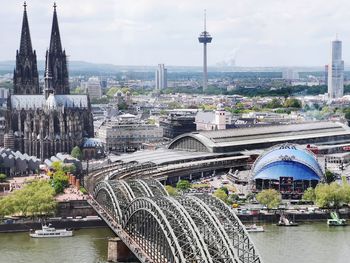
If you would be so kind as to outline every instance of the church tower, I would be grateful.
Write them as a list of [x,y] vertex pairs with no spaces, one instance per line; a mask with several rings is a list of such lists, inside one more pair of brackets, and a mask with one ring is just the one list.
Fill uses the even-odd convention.
[[16,67],[15,67],[13,80],[14,84],[14,94],[20,95],[27,94],[40,94],[39,79],[38,75],[36,54],[35,49],[33,52],[31,40],[28,20],[26,7],[28,6],[24,1],[24,9],[22,27],[20,44],[20,48],[16,54]]
[[[56,2],[54,5],[54,9],[52,26],[50,44],[49,49],[46,55],[46,67],[50,68],[45,70],[51,72],[51,81],[52,86],[50,89],[52,88],[55,94],[59,95],[62,94],[70,94],[69,87],[69,79],[68,74],[67,61],[66,57],[65,50],[62,50],[62,46],[61,41],[59,29],[56,8]],[[47,87],[44,88],[47,89]]]

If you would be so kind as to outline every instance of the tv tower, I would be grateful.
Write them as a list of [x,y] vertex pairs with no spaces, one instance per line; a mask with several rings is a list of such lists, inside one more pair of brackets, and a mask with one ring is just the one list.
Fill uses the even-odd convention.
[[211,35],[206,30],[206,10],[204,10],[204,30],[200,35],[198,38],[199,42],[202,43],[203,43],[203,91],[207,89],[208,76],[207,75],[207,43],[211,43],[212,39]]

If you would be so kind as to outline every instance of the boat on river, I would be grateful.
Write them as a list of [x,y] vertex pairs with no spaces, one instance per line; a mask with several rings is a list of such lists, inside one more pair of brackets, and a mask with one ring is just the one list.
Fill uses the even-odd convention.
[[48,225],[42,225],[42,229],[40,230],[30,231],[30,237],[35,238],[44,238],[63,237],[69,237],[73,236],[73,232],[72,230],[62,229],[57,229],[51,226],[53,225],[50,224]]
[[294,226],[298,226],[298,223],[296,223],[287,218],[288,217],[283,214],[281,214],[279,221],[277,224],[277,226],[284,226],[289,227]]
[[331,219],[328,219],[327,222],[328,226],[346,226],[347,224],[346,220],[344,219],[339,218],[339,217],[338,213],[334,212],[331,212]]
[[265,231],[263,227],[264,226],[258,226],[255,224],[251,224],[253,225],[246,225],[245,227],[248,233],[249,232],[263,232]]

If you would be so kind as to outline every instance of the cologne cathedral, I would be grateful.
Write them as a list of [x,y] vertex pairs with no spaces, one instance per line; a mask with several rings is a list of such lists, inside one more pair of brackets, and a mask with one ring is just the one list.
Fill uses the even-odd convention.
[[35,49],[33,52],[30,34],[26,6],[25,2],[20,44],[20,47],[16,55],[16,64],[13,79],[14,85],[13,94],[9,95],[6,117],[6,124],[4,140],[4,146],[29,155],[36,156],[43,160],[52,156],[59,152],[71,152],[72,148],[83,143],[83,139],[89,137],[93,137],[93,121],[90,102],[88,95],[70,95],[68,71],[66,54],[62,47],[55,3],[54,8],[50,43],[46,54],[46,58],[44,78],[44,87],[40,88]]

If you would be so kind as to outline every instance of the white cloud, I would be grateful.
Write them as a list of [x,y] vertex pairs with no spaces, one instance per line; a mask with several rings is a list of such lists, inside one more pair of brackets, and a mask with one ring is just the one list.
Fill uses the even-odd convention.
[[[179,0],[175,1],[153,0],[57,0],[57,10],[63,44],[72,60],[82,60],[117,64],[154,65],[160,62],[175,65],[200,65],[202,61],[202,50],[197,38],[203,27],[203,9],[207,8],[208,18],[208,31],[215,37],[209,47],[209,64],[215,64],[232,56],[230,52],[234,49],[238,65],[250,66],[291,65],[322,65],[328,62],[330,42],[337,32],[343,41],[344,62],[350,61],[350,28],[347,21],[350,2],[346,0],[263,0],[245,0],[241,1],[223,0]],[[23,8],[18,1],[0,0],[0,33],[1,39],[0,60],[14,59],[15,51],[18,47]],[[39,59],[43,59],[45,50],[49,43],[52,14],[52,2],[39,0],[28,0],[28,13],[33,45],[37,51]]]

